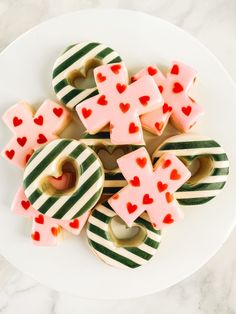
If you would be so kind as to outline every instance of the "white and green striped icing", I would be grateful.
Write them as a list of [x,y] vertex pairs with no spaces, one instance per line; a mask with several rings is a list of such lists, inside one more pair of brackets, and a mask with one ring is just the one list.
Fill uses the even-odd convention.
[[157,161],[161,155],[167,152],[172,153],[184,161],[189,164],[195,159],[201,157],[208,157],[211,161],[211,169],[207,175],[194,184],[186,182],[180,189],[176,191],[175,196],[178,201],[181,205],[198,205],[206,203],[212,199],[221,191],[225,184],[229,173],[229,160],[223,148],[215,141],[207,137],[190,134],[181,134],[167,139],[157,148],[153,155],[153,164]]
[[69,108],[72,109],[78,104],[84,100],[98,94],[97,88],[96,87],[84,89],[77,88],[71,85],[68,79],[70,73],[74,71],[80,71],[83,76],[86,76],[85,70],[85,66],[88,61],[94,60],[101,64],[107,64],[121,62],[121,57],[111,48],[103,44],[95,42],[80,42],[82,43],[75,44],[68,47],[63,53],[56,61],[53,68],[53,75],[52,84],[58,99]]
[[[24,172],[24,183],[25,194],[34,208],[40,212],[50,217],[57,219],[70,220],[80,216],[95,206],[101,195],[104,181],[104,174],[102,165],[100,160],[94,152],[94,151],[79,141],[68,139],[59,139],[53,141],[36,151],[32,156],[28,162]],[[77,178],[74,189],[63,194],[50,194],[42,189],[42,183],[44,179],[58,171],[58,166],[63,160],[72,162],[77,172]]]
[[[111,155],[115,149],[124,147],[123,148],[127,151],[125,152],[129,153],[141,147],[137,145],[125,145],[120,146],[112,144],[110,138],[110,132],[105,129],[95,134],[90,134],[86,132],[81,136],[80,141],[87,145],[97,153],[101,149],[107,150]],[[103,192],[103,195],[109,196],[114,194],[118,192],[122,188],[127,185],[127,182],[117,166],[117,168],[110,170],[104,169],[105,177]]]
[[117,216],[117,215],[106,201],[105,203],[97,205],[90,215],[87,226],[87,235],[89,244],[95,254],[106,263],[112,266],[120,268],[136,268],[148,262],[155,254],[159,246],[161,235],[161,231],[154,228],[151,223],[146,213],[143,214],[135,220],[133,226],[138,226],[145,229],[146,235],[143,241],[139,245],[132,247],[118,246],[113,240],[111,233],[110,224],[113,217]]

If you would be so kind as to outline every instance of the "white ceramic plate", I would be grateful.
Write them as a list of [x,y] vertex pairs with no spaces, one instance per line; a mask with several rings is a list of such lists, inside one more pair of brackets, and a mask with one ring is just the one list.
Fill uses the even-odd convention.
[[[199,207],[193,207],[185,210],[185,220],[165,230],[162,243],[156,256],[145,266],[135,270],[124,271],[108,266],[95,257],[87,245],[85,236],[75,237],[67,235],[61,246],[54,248],[40,248],[32,245],[29,237],[31,224],[23,218],[14,216],[9,210],[12,199],[22,180],[22,173],[4,160],[0,160],[0,252],[14,265],[37,280],[57,290],[69,292],[83,297],[100,298],[126,298],[140,296],[162,290],[182,280],[200,268],[217,251],[228,236],[236,222],[236,212],[235,207],[236,195],[233,191],[236,175],[236,168],[233,162],[236,158],[236,151],[233,137],[236,133],[235,114],[236,89],[231,79],[217,59],[199,42],[175,26],[157,18],[141,13],[122,10],[86,10],[54,18],[34,28],[22,36],[0,54],[1,83],[0,104],[1,114],[18,100],[23,99],[38,105],[44,98],[56,99],[51,84],[51,69],[56,58],[66,46],[81,41],[97,41],[105,43],[120,53],[129,68],[133,72],[153,62],[167,67],[172,59],[181,60],[191,65],[199,71],[198,81],[192,91],[193,96],[206,108],[206,115],[194,130],[209,136],[221,143],[227,152],[231,161],[231,174],[223,192],[210,202]],[[11,135],[8,129],[1,123],[0,134],[1,146],[7,142]],[[152,140],[152,151],[161,139]],[[74,135],[78,139],[80,130]]]

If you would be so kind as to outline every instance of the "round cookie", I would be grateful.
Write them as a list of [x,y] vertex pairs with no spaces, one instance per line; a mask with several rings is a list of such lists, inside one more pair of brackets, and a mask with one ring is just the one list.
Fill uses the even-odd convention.
[[[35,152],[28,162],[24,172],[24,183],[25,194],[33,207],[38,211],[52,218],[66,220],[71,220],[80,216],[92,208],[96,204],[100,197],[102,192],[104,180],[104,171],[100,160],[94,152],[94,151],[79,141],[70,139],[59,139],[49,143]],[[74,185],[63,191],[55,189],[49,182],[50,177],[60,177],[69,165],[73,168],[75,175]]]
[[136,219],[132,227],[138,227],[139,231],[132,239],[118,239],[112,230],[111,224],[113,219],[118,216],[111,208],[107,202],[104,203],[97,205],[95,209],[92,212],[89,218],[87,228],[87,235],[89,244],[95,254],[106,263],[112,266],[120,268],[136,268],[148,262],[155,254],[159,246],[161,236],[161,232],[153,227],[146,213],[142,214],[139,218]]
[[89,69],[101,65],[122,62],[121,58],[117,52],[103,44],[94,42],[83,42],[69,46],[56,61],[53,68],[53,79],[52,81],[53,87],[58,99],[67,107],[71,109],[84,100],[97,94],[98,92],[96,87],[84,89],[75,87],[75,80],[80,77],[85,78]]
[[[92,149],[97,153],[102,150],[107,152],[109,157],[118,149],[122,150],[125,154],[133,151],[141,147],[141,145],[115,145],[111,143],[110,136],[110,132],[105,129],[95,134],[90,134],[86,132],[81,135],[80,141],[88,146]],[[103,165],[105,175],[105,179],[104,183],[103,194],[105,196],[110,196],[116,193],[123,187],[128,184],[127,183],[119,168],[117,164],[117,167],[113,169],[107,169]]]
[[160,145],[153,154],[153,164],[157,161],[161,155],[167,152],[175,154],[179,158],[189,167],[194,166],[193,162],[198,160],[198,168],[188,181],[180,188],[179,188],[175,194],[176,198],[181,205],[198,205],[206,203],[215,197],[225,185],[229,171],[229,161],[224,149],[215,141],[205,136],[190,134],[183,134],[175,136],[169,138]]

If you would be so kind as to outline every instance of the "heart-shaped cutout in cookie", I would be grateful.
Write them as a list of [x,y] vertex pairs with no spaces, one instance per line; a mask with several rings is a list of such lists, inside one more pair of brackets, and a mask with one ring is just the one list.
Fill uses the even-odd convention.
[[145,229],[141,226],[134,223],[133,227],[128,227],[124,221],[118,216],[114,216],[110,221],[109,225],[109,229],[111,237],[112,242],[118,247],[136,247],[143,243],[147,237],[147,233]]
[[61,162],[58,167],[56,175],[48,176],[42,180],[41,187],[43,191],[45,191],[49,194],[55,195],[56,194],[64,194],[72,190],[75,186],[78,179],[78,174],[76,169],[72,162],[68,160]]

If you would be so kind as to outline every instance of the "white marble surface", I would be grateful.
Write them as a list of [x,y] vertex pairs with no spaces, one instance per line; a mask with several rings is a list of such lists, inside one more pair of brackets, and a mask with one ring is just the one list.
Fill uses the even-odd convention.
[[[70,314],[79,313],[124,313],[149,314],[156,313],[165,314],[170,313],[191,314],[206,313],[229,314],[236,313],[236,231],[234,231],[228,240],[218,253],[200,270],[192,276],[179,284],[160,293],[138,299],[119,301],[101,301],[80,299],[56,292],[39,284],[16,269],[0,256],[0,314],[13,314],[17,313],[28,314],[60,314],[65,313]],[[236,50],[236,0],[230,0],[0,0],[0,49],[4,48],[19,35],[35,25],[51,17],[68,12],[85,8],[106,7],[126,8],[143,11],[153,14],[176,24],[189,32],[202,41],[222,62],[230,73],[234,80],[236,80],[236,64],[235,60]]]

